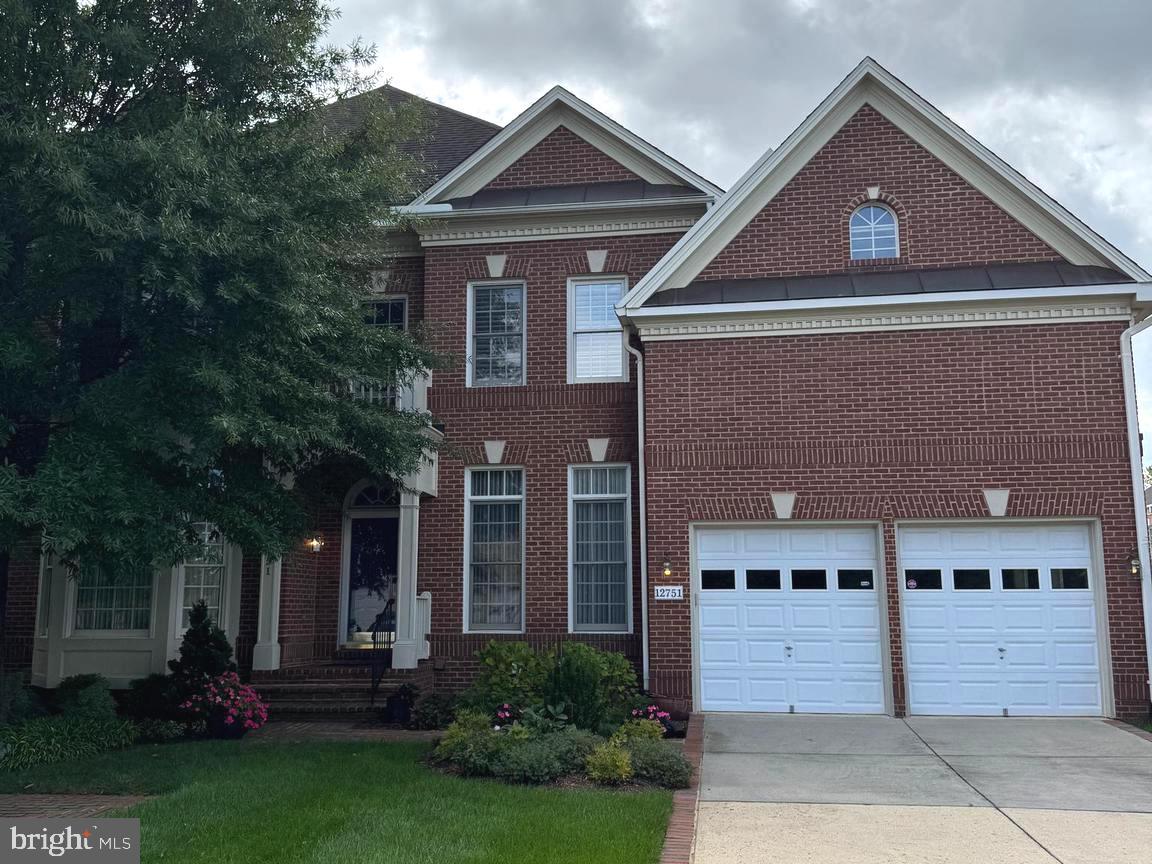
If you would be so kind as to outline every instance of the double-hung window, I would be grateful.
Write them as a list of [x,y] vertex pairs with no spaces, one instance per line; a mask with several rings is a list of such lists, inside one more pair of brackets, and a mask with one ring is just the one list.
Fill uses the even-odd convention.
[[181,627],[189,627],[191,609],[199,602],[203,601],[207,607],[208,614],[218,626],[223,626],[221,615],[223,603],[222,597],[225,586],[226,551],[224,538],[214,524],[206,522],[193,523],[201,547],[197,553],[185,560],[182,566],[182,608]]
[[367,324],[401,331],[407,329],[407,298],[403,296],[391,296],[371,301],[366,305],[365,318]]
[[523,628],[524,584],[524,489],[522,468],[473,468],[466,475],[466,528],[467,626],[468,630],[520,632]]
[[568,289],[569,326],[568,343],[568,383],[627,380],[627,366],[623,331],[614,307],[627,291],[624,277],[570,278]]
[[75,608],[73,626],[74,631],[116,631],[142,633],[148,631],[151,625],[152,597],[154,575],[151,571],[137,570],[122,574],[112,574],[102,568],[93,567],[89,568],[82,567],[75,589]]
[[468,332],[469,386],[512,386],[525,384],[525,287],[523,283],[501,283],[497,284],[472,284],[469,289]]
[[570,470],[569,494],[570,500],[570,589],[572,630],[578,632],[628,632],[630,620],[631,570],[631,542],[630,471],[628,466],[572,466]]

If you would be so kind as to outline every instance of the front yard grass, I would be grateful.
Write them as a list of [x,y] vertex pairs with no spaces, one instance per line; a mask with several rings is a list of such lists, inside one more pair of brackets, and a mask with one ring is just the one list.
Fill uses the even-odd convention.
[[377,864],[506,864],[521,861],[537,864],[636,864],[658,860],[671,807],[671,794],[664,791],[623,792],[520,787],[441,775],[421,763],[428,745],[369,742],[262,743],[243,741],[139,746],[75,762],[0,773],[0,792],[156,794],[160,797],[118,814],[142,819],[142,860],[175,864],[243,862],[247,864]]

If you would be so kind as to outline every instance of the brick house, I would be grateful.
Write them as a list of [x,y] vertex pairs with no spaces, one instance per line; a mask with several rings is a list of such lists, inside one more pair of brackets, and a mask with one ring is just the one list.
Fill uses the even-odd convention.
[[[629,655],[652,693],[681,710],[873,713],[1144,716],[1149,708],[1149,558],[1129,339],[1152,312],[1152,277],[871,60],[866,60],[776,149],[768,152],[726,193],[561,88],[553,89],[503,129],[429,103],[437,128],[424,150],[430,183],[406,209],[419,217],[413,230],[393,236],[394,259],[379,274],[375,324],[423,327],[458,363],[392,398],[431,412],[446,445],[419,475],[387,483],[332,478],[333,503],[317,503],[315,543],[274,562],[244,555],[206,527],[206,554],[124,594],[73,583],[33,554],[14,555],[9,570],[5,653],[46,687],[75,672],[101,671],[120,683],[164,666],[190,602],[207,596],[255,679],[288,709],[315,693],[361,705],[370,657],[388,656],[387,680],[455,691],[470,680],[475,650],[492,639],[521,639],[542,647],[575,638]],[[333,108],[333,125],[356,122],[356,99]]]

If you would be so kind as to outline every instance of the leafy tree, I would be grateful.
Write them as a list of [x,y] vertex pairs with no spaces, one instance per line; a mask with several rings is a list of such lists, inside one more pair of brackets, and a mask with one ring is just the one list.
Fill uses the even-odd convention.
[[420,464],[427,418],[345,396],[336,383],[359,379],[381,388],[404,382],[436,360],[416,339],[362,323],[369,268],[383,263],[381,227],[395,220],[388,206],[407,197],[419,169],[401,147],[419,133],[420,116],[382,106],[358,131],[335,133],[324,129],[322,104],[368,86],[358,71],[374,59],[369,47],[329,48],[320,42],[334,13],[317,0],[0,0],[0,549],[14,537],[37,532],[64,561],[107,561],[121,571],[185,557],[196,542],[189,521],[207,518],[249,550],[276,553],[294,543],[307,528],[304,498],[288,479],[334,461],[368,476],[402,476]]

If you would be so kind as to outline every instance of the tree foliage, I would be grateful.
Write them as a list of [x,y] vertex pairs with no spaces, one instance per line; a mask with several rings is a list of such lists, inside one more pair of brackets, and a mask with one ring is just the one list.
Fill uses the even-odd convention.
[[375,58],[366,47],[330,48],[321,43],[333,12],[316,0],[0,0],[0,549],[15,536],[37,531],[63,560],[109,560],[124,568],[183,558],[195,542],[191,520],[208,519],[252,551],[280,552],[307,530],[305,503],[287,480],[335,460],[369,477],[402,476],[420,464],[427,418],[341,395],[338,383],[358,379],[383,389],[436,362],[417,339],[363,324],[369,267],[381,264],[381,226],[394,218],[389,205],[407,198],[420,168],[398,148],[418,134],[421,117],[381,106],[359,131],[337,134],[325,129],[320,105],[367,86],[359,71]]

